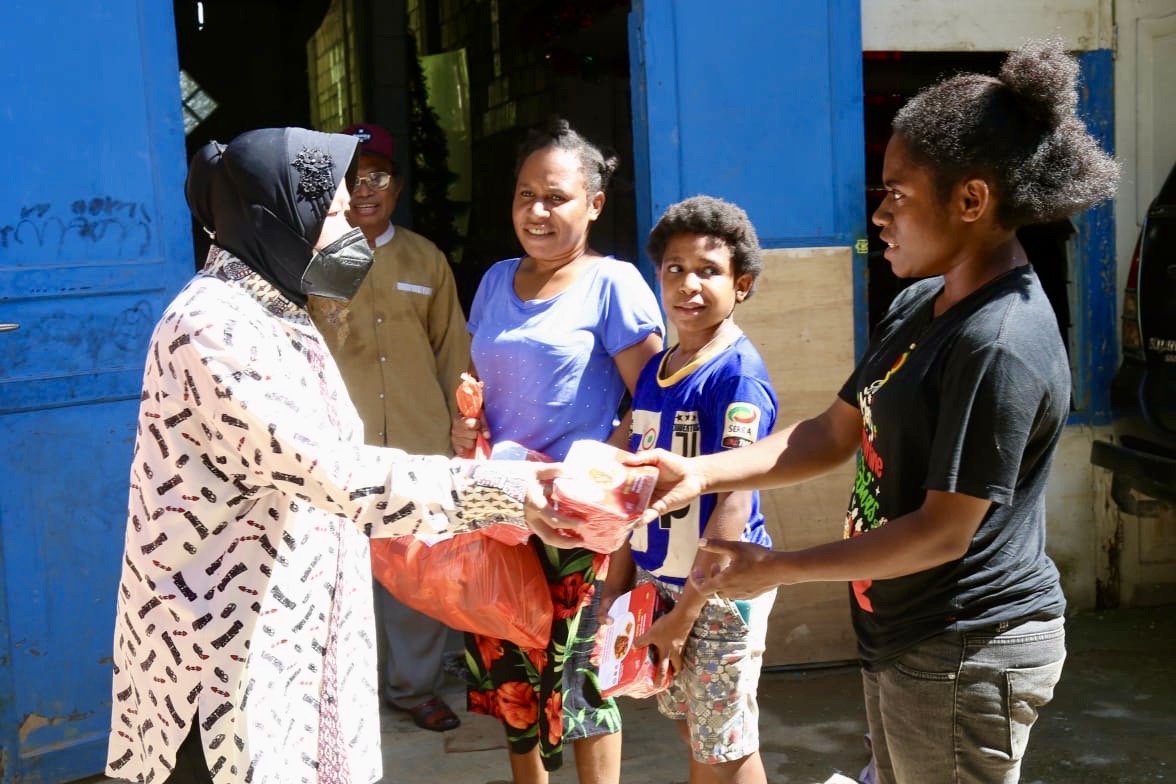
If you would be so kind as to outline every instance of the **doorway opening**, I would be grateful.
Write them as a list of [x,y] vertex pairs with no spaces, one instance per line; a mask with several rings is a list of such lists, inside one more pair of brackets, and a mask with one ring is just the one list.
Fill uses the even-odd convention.
[[491,263],[520,253],[510,218],[516,154],[527,129],[556,114],[563,117],[589,140],[618,154],[621,163],[609,189],[606,208],[592,230],[592,246],[601,252],[636,262],[642,246],[638,239],[634,187],[628,41],[629,0],[456,0],[407,0],[407,20],[419,53],[426,57],[442,53],[463,52],[468,79],[469,179],[465,238],[460,262],[454,266],[460,296],[467,311],[483,272]]
[[[428,74],[431,88],[459,96],[468,127],[468,155],[455,174],[469,176],[451,208],[459,230],[458,248],[449,248],[462,304],[467,310],[484,270],[495,261],[520,253],[510,219],[516,153],[527,129],[553,115],[562,116],[590,140],[617,153],[621,163],[609,189],[607,207],[592,229],[592,245],[601,252],[636,262],[643,245],[637,236],[628,45],[629,0],[406,0],[392,4],[374,0],[173,0],[180,67],[186,78],[185,96],[193,102],[187,137],[187,157],[211,140],[224,142],[251,128],[291,125],[334,131],[361,119],[386,125],[396,139],[402,171],[419,170],[423,144],[411,123],[418,110],[412,104],[413,59],[458,52],[464,65],[464,86],[444,83],[460,77],[442,68]],[[407,191],[417,198],[401,199],[393,220],[415,229],[416,212],[431,209],[410,179]],[[208,247],[208,236],[193,224],[196,265],[201,266]],[[462,157],[449,154],[450,169]]]
[[[307,42],[321,24],[331,0],[172,0],[185,113],[186,159],[210,141],[227,142],[242,132],[255,128],[287,126],[311,127],[311,96],[307,77],[308,57]],[[203,266],[210,239],[193,220],[193,247],[196,268]]]

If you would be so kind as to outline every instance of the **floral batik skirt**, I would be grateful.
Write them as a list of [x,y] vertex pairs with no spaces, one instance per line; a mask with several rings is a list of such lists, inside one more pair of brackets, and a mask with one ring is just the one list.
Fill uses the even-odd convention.
[[466,633],[466,664],[469,671],[468,710],[500,719],[505,728],[511,753],[526,754],[538,745],[545,770],[552,771],[561,767],[563,742],[614,732],[621,728],[620,711],[613,700],[601,697],[597,674],[590,662],[597,627],[598,592],[595,583],[608,557],[583,549],[558,549],[532,541],[546,574],[554,607],[551,641],[544,649],[526,649],[507,641]]

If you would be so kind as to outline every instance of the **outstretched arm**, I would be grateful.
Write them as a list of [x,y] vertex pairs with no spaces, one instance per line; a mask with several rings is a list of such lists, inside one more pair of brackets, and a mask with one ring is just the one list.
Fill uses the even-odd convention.
[[682,458],[662,450],[653,450],[635,455],[626,462],[636,465],[647,464],[659,467],[659,477],[652,501],[641,522],[649,523],[670,511],[682,507],[700,494],[775,487],[798,483],[825,474],[852,456],[858,448],[862,424],[859,410],[838,398],[821,414],[777,431],[757,443],[740,449],[692,458]]
[[734,598],[745,598],[758,595],[777,586],[804,582],[890,579],[926,570],[963,557],[991,505],[990,501],[959,493],[928,491],[923,505],[915,511],[891,521],[885,525],[852,538],[791,552],[775,552],[741,542],[707,540],[700,548],[732,560],[727,567],[696,571],[690,578],[699,592]]

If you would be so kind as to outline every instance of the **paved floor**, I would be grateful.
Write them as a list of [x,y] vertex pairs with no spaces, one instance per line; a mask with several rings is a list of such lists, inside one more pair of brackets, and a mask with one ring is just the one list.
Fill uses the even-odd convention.
[[[1068,661],[1053,703],[1045,709],[1033,733],[1022,777],[1023,784],[1096,784],[1176,781],[1176,606],[1080,614],[1068,622]],[[860,679],[854,667],[765,674],[761,681],[761,719],[762,751],[772,784],[813,784],[826,781],[836,771],[855,777],[869,757],[862,740],[865,727],[860,701]],[[463,726],[443,735],[419,730],[404,716],[385,712],[382,718],[386,783],[509,784],[509,769],[498,723],[462,712]],[[622,781],[626,784],[686,784],[685,753],[670,723],[658,715],[652,701],[622,700],[625,727]],[[550,779],[552,784],[574,784],[576,780],[572,759]],[[449,693],[455,710],[465,702],[457,687]]]
[[[1035,729],[1021,780],[1026,784],[1095,784],[1176,781],[1176,606],[1079,614],[1068,623],[1069,655],[1062,681]],[[826,781],[836,770],[855,777],[869,758],[862,739],[866,727],[860,701],[860,680],[856,667],[766,674],[761,679],[762,751],[772,784],[807,784]],[[508,784],[510,776],[497,722],[463,713],[463,727],[443,735],[419,731],[405,717],[389,714],[383,717],[386,782],[468,782],[472,784]],[[626,784],[685,784],[687,774],[683,750],[671,724],[658,715],[652,701],[626,700],[622,700],[625,728],[622,781]],[[552,784],[574,784],[576,777],[571,759],[564,769],[552,776]],[[455,708],[464,703],[458,690],[451,701]]]

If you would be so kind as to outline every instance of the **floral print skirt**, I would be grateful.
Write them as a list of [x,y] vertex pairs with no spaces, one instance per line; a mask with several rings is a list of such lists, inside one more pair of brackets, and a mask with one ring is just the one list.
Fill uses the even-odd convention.
[[607,557],[584,549],[564,550],[544,545],[533,538],[532,545],[537,551],[549,583],[554,609],[552,639],[545,649],[524,649],[511,642],[467,633],[465,655],[468,674],[467,708],[472,712],[493,716],[503,722],[511,753],[526,754],[538,745],[545,770],[552,771],[561,768],[563,742],[619,731],[621,724],[620,711],[613,700],[601,697],[597,673],[589,661],[597,628],[598,592],[595,585],[607,563]]

